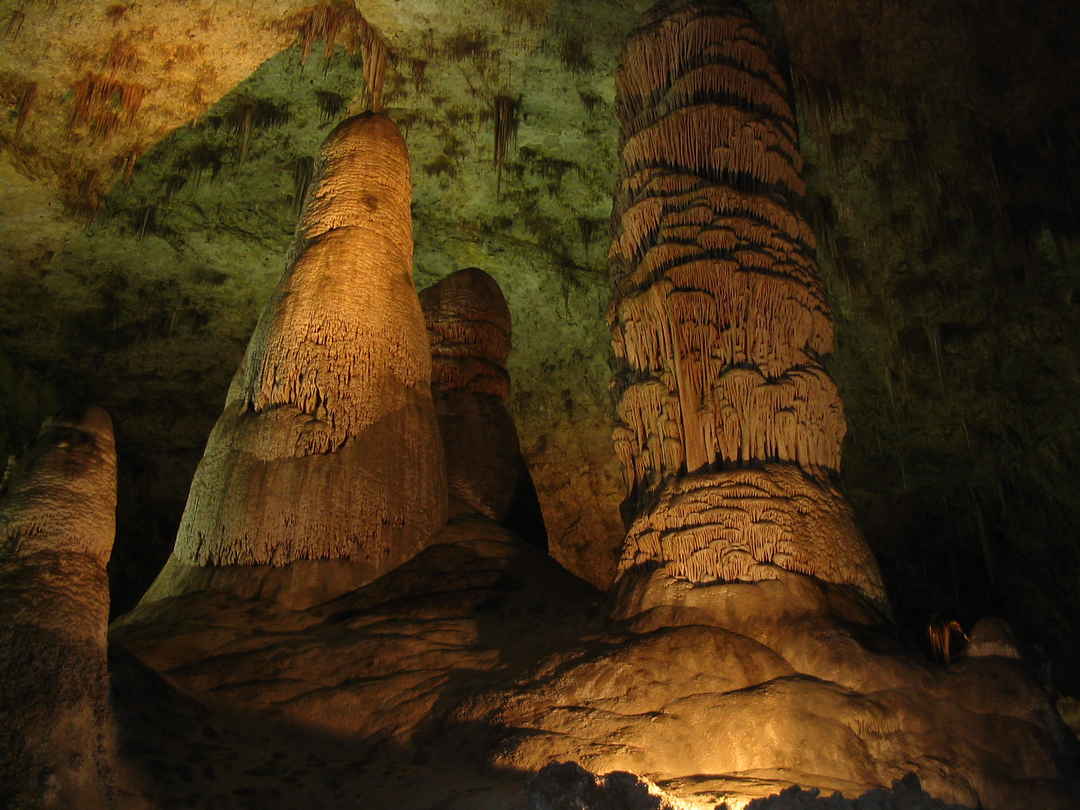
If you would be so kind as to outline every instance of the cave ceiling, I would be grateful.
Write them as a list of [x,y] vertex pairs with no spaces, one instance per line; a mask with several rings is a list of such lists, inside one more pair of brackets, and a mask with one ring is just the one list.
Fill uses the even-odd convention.
[[[416,284],[423,288],[462,267],[479,266],[499,280],[513,312],[512,407],[556,558],[601,588],[610,583],[621,535],[619,473],[610,445],[607,241],[617,161],[613,76],[622,42],[648,2],[541,0],[361,0],[357,6],[287,2],[92,2],[1,0],[0,16],[0,283],[0,376],[3,382],[2,450],[15,455],[28,446],[42,418],[62,406],[92,399],[114,414],[120,455],[120,533],[111,569],[116,607],[130,606],[168,554],[190,478],[262,304],[279,276],[317,147],[339,120],[369,104],[360,39],[373,29],[389,51],[382,102],[406,135],[412,161]],[[849,424],[843,481],[882,564],[899,616],[914,625],[937,612],[970,621],[987,612],[1004,613],[1060,667],[1075,666],[1080,498],[1076,493],[1080,251],[1076,242],[1078,14],[1072,3],[882,2],[778,0],[748,4],[780,41],[795,85],[808,167],[807,212],[818,228],[822,271],[832,299],[839,343],[830,365],[845,398]],[[509,136],[497,167],[497,128]]]

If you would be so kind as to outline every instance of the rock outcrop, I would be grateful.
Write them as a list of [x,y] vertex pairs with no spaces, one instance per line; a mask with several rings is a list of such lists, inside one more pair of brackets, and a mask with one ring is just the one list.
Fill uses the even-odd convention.
[[470,268],[456,272],[419,294],[431,343],[432,359],[432,390],[444,445],[449,499],[448,516],[478,514],[499,522],[506,518],[517,490],[527,484],[528,472],[521,457],[517,432],[507,407],[510,385],[506,365],[511,346],[511,317],[507,303],[493,277],[478,268]]
[[995,617],[984,617],[975,623],[964,649],[964,654],[970,657],[986,657],[993,656],[1017,659],[1022,658],[1017,642],[1009,624],[1003,619]]
[[[245,802],[265,808],[313,804],[472,810],[577,807],[695,808],[813,805],[822,791],[843,793],[840,806],[880,806],[891,799],[924,806],[1069,808],[1067,756],[1049,700],[1017,661],[991,654],[936,665],[906,652],[887,623],[881,575],[833,481],[844,428],[839,399],[821,364],[832,330],[812,261],[812,238],[791,201],[801,193],[793,117],[763,36],[735,4],[671,2],[657,6],[631,40],[620,80],[627,175],[619,198],[623,225],[612,252],[621,273],[611,319],[617,356],[623,364],[616,448],[624,461],[634,515],[612,604],[495,522],[506,511],[513,431],[483,408],[504,408],[509,320],[489,277],[472,270],[452,277],[425,295],[440,412],[455,516],[418,553],[393,556],[323,601],[281,603],[259,587],[157,589],[111,629],[121,668],[116,710],[127,730],[121,756],[151,784],[156,804]],[[311,465],[297,481],[317,492],[334,492],[354,436],[353,388],[326,388],[320,329],[283,354],[275,340],[318,310],[306,288],[287,279],[274,317],[263,318],[230,396],[235,420],[262,419],[252,447],[304,447]],[[403,464],[398,448],[420,438],[412,421],[385,418],[368,445],[376,464]],[[188,528],[185,566],[207,570],[224,548],[292,554],[305,534],[282,546],[193,542]],[[192,502],[254,498],[267,490],[228,491],[232,478],[206,475]],[[314,529],[307,489],[277,513]],[[388,475],[377,497],[398,498],[401,480]],[[403,390],[378,376],[365,383],[396,396]],[[274,558],[216,569],[272,569]],[[271,462],[265,480],[290,483]],[[319,245],[302,243],[298,268]],[[145,728],[173,728],[147,743]]]
[[[296,581],[317,577],[303,561],[342,560],[351,588],[372,580],[420,552],[445,521],[446,486],[439,432],[430,391],[431,356],[424,322],[412,279],[411,187],[408,155],[398,128],[385,116],[370,114],[347,119],[326,139],[297,229],[292,258],[257,326],[196,473],[169,566],[151,592],[156,599],[205,582],[209,569],[227,566],[292,566]],[[273,587],[284,592],[301,586],[294,583]]]
[[777,567],[852,586],[884,608],[885,594],[877,565],[851,520],[845,502],[828,481],[839,467],[845,423],[838,390],[821,363],[834,344],[830,313],[815,264],[813,233],[796,208],[804,192],[795,118],[786,79],[776,66],[767,37],[736,3],[662,2],[652,8],[626,45],[617,78],[623,175],[616,197],[617,227],[610,254],[616,289],[609,316],[617,365],[618,421],[613,443],[623,465],[629,511],[638,518],[630,530],[619,571],[649,562],[667,565],[670,576],[696,582],[757,580]]
[[115,536],[116,494],[116,457],[111,419],[102,409],[90,408],[77,420],[56,419],[46,423],[33,447],[15,468],[0,499],[0,717],[0,804],[10,808],[109,808],[110,753],[106,636],[109,610],[107,567]]

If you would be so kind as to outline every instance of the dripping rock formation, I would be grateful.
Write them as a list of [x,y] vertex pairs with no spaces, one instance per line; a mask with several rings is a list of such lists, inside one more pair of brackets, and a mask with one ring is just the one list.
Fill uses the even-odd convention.
[[614,445],[622,464],[630,512],[639,512],[624,547],[619,572],[651,562],[665,565],[668,576],[693,582],[740,581],[769,577],[776,567],[849,585],[884,608],[885,594],[877,566],[839,493],[827,483],[840,466],[840,447],[846,427],[838,390],[821,363],[834,345],[831,318],[815,263],[813,233],[797,209],[804,191],[791,93],[763,32],[737,3],[659,2],[629,38],[617,76],[618,109],[623,135],[623,176],[616,196],[617,228],[610,255],[616,285],[610,313],[619,395]]
[[[256,579],[237,567],[262,566],[259,576],[286,583],[272,586],[282,598],[304,602],[327,597],[334,587],[325,582],[336,577],[354,588],[401,564],[426,546],[445,519],[445,473],[430,385],[431,359],[424,322],[412,279],[411,183],[408,156],[397,126],[386,116],[367,114],[345,120],[326,138],[297,230],[291,260],[256,328],[195,475],[170,562],[148,595],[155,599],[213,579],[246,581],[249,591]],[[311,565],[310,561],[343,561],[333,566]],[[289,567],[288,572],[266,571],[265,566]]]

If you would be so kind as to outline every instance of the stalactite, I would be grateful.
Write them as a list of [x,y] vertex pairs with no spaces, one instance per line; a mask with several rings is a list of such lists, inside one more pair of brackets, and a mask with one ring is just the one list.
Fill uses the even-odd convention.
[[516,137],[518,127],[517,106],[516,100],[506,95],[499,95],[494,100],[494,140],[493,163],[497,172],[497,188],[501,188],[501,173],[511,144]]
[[410,65],[412,74],[414,90],[418,95],[424,92],[427,87],[427,76],[426,72],[428,64],[427,60],[414,58],[410,60]]
[[24,25],[26,17],[25,11],[21,9],[16,9],[10,15],[5,26],[4,37],[13,40],[18,39]]
[[361,44],[363,63],[363,75],[368,95],[369,109],[374,112],[380,112],[383,108],[383,89],[388,58],[388,50],[385,42],[375,29],[365,23],[363,29]]
[[93,136],[106,137],[122,126],[131,125],[148,91],[146,87],[137,84],[120,82],[108,77],[89,73],[75,84],[75,102],[69,125],[72,129],[85,125]]
[[302,211],[314,172],[314,160],[309,155],[297,159],[293,164],[293,194],[292,203],[295,216],[299,216]]
[[16,123],[15,136],[17,139],[20,135],[36,99],[38,87],[36,82],[28,82],[24,87],[19,96],[16,106]]
[[[617,78],[617,107],[622,127],[623,175],[615,196],[616,227],[609,255],[616,289],[608,314],[618,372],[616,384],[618,425],[612,440],[623,469],[627,496],[652,506],[631,527],[621,566],[624,570],[650,560],[662,561],[672,576],[695,581],[759,579],[766,565],[855,585],[881,602],[880,578],[840,496],[824,484],[839,467],[845,424],[839,393],[821,361],[834,348],[831,316],[816,265],[814,234],[797,206],[805,191],[790,91],[773,61],[768,41],[739,5],[673,0],[658,4],[627,43]],[[742,493],[750,485],[772,492],[751,504]]]
[[343,0],[338,2],[324,3],[304,9],[291,16],[281,26],[295,32],[300,50],[300,63],[306,63],[314,44],[321,40],[324,44],[324,58],[329,59],[332,55],[339,34],[346,28],[351,29],[354,36],[367,25],[361,14],[349,0]]

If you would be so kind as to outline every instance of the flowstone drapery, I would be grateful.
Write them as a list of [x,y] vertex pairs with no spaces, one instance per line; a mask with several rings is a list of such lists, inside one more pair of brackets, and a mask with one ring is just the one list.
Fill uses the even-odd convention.
[[610,254],[616,289],[609,315],[617,364],[618,424],[613,437],[636,523],[631,527],[620,565],[622,571],[652,561],[668,564],[670,575],[695,582],[768,578],[774,566],[855,587],[881,604],[885,595],[876,566],[830,479],[840,465],[840,449],[846,427],[839,393],[822,363],[834,344],[830,314],[814,259],[815,237],[797,207],[805,190],[789,87],[775,64],[767,39],[739,4],[723,2],[665,2],[653,7],[627,42],[617,80],[623,171],[616,197],[617,227]]
[[286,565],[299,560],[345,559],[366,569],[368,581],[404,562],[424,547],[445,520],[445,479],[439,434],[430,391],[430,348],[412,277],[411,187],[408,154],[396,125],[385,116],[368,114],[346,120],[326,139],[298,228],[291,261],[262,315],[195,476],[172,556],[187,566]]

